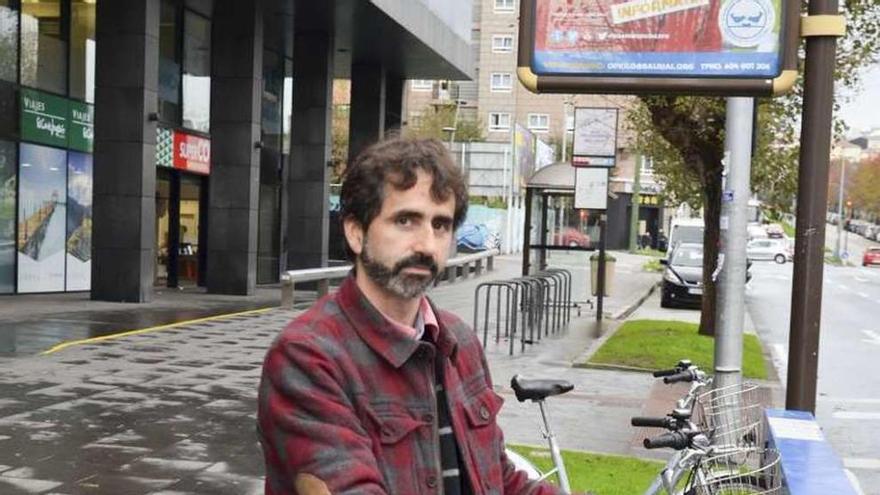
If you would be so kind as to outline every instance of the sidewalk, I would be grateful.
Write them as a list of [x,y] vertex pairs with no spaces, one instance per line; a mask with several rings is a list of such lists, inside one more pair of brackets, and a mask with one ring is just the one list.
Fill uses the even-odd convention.
[[[70,347],[46,356],[0,356],[0,493],[111,494],[262,494],[263,463],[254,428],[255,400],[264,352],[278,332],[298,312],[276,308]],[[653,380],[637,374],[571,368],[570,363],[615,322],[597,326],[588,310],[572,321],[569,331],[529,347],[525,353],[508,356],[503,345],[486,349],[497,390],[507,399],[500,420],[510,442],[540,444],[537,409],[517,403],[509,389],[509,379],[515,373],[571,379],[578,389],[558,400],[550,413],[565,448],[629,454],[632,432],[627,419],[639,412]],[[473,290],[481,281],[518,276],[521,261],[516,255],[497,258],[494,273],[433,289],[431,295],[440,307],[453,311],[469,322],[473,317]],[[647,294],[660,276],[639,271],[644,258],[618,253],[617,295],[606,300],[606,310],[612,314],[623,314]],[[577,291],[586,296],[586,267],[579,267],[575,255],[551,260],[551,265],[572,267]],[[96,322],[120,313],[116,307],[89,312]]]

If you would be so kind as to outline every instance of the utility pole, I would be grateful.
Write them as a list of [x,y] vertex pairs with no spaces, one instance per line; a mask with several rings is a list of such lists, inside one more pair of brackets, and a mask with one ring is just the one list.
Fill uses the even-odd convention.
[[631,203],[630,231],[629,240],[629,250],[632,252],[637,249],[637,242],[639,219],[640,191],[640,186],[641,164],[644,159],[643,155],[636,155],[633,188]]
[[597,292],[596,321],[600,323],[603,319],[606,266],[606,231],[607,215],[603,212],[600,216],[600,234],[599,255],[597,275]]
[[796,233],[786,396],[786,409],[815,412],[818,357],[820,333],[825,233],[825,213],[827,205],[835,58],[836,38],[845,34],[845,21],[839,14],[837,0],[810,0],[807,17],[802,19],[801,35],[807,37],[806,46],[802,125],[799,164]]
[[844,219],[843,214],[844,211],[843,206],[844,191],[845,175],[845,162],[843,156],[840,156],[840,163],[839,191],[838,200],[838,219],[836,227],[837,233],[835,248],[835,256],[837,259],[841,259],[841,253],[840,249],[841,245],[842,227]]
[[750,177],[754,102],[752,98],[740,97],[731,97],[726,100],[725,180],[722,195],[721,228],[720,232],[722,260],[719,264],[720,278],[718,282],[717,325],[715,336],[715,376],[714,385],[717,389],[741,382],[745,291],[744,285],[746,278],[747,263],[746,248],[748,201],[750,194]]

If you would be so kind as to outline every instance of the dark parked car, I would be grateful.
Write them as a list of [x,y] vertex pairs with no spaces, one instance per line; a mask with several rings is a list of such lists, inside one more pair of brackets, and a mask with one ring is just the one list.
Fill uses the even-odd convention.
[[668,259],[660,261],[667,266],[664,272],[661,293],[661,306],[665,308],[677,306],[700,306],[703,292],[702,281],[703,248],[701,244],[680,244],[674,248]]
[[[661,259],[661,264],[666,265],[661,290],[661,307],[667,308],[674,307],[700,307],[702,301],[703,287],[702,281],[703,245],[694,243],[680,244],[673,249],[668,259]],[[752,263],[750,259],[746,261],[746,284],[750,281],[752,276],[750,270]]]

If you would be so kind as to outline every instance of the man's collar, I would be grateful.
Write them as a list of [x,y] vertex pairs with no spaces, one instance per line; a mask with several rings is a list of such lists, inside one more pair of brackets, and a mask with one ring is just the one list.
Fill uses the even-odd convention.
[[[412,355],[419,345],[419,341],[402,332],[379,311],[367,298],[357,286],[354,276],[350,274],[338,289],[337,299],[342,310],[349,319],[358,335],[376,352],[397,368],[401,367]],[[452,356],[458,342],[449,330],[444,328],[438,318],[437,348],[444,356]],[[438,314],[436,309],[431,305],[434,315]]]

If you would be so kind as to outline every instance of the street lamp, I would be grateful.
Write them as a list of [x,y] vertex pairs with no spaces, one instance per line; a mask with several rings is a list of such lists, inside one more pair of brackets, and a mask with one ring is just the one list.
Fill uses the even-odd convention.
[[567,95],[563,102],[563,129],[562,152],[562,162],[567,162],[568,131],[569,133],[568,124],[568,119],[569,109],[573,104],[573,96]]

